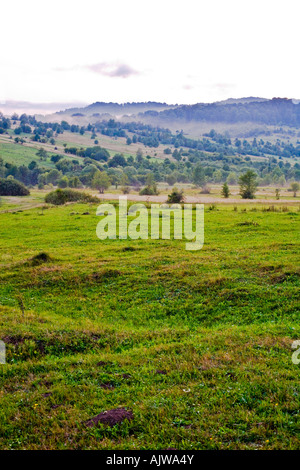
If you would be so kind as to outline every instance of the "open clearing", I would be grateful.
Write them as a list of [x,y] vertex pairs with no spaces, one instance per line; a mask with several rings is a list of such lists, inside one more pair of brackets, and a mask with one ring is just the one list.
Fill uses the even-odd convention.
[[[254,202],[234,209],[233,205],[217,205],[211,210],[205,205],[205,243],[202,250],[194,252],[185,251],[185,240],[98,240],[95,231],[99,218],[95,215],[97,205],[72,204],[60,207],[36,208],[0,214],[0,337],[6,344],[8,364],[0,365],[1,398],[0,445],[2,449],[200,449],[299,449],[298,423],[299,419],[299,366],[292,362],[292,342],[300,338],[299,313],[299,211],[291,205],[285,212],[263,212],[263,207]],[[3,208],[13,204],[11,199],[2,198]]]

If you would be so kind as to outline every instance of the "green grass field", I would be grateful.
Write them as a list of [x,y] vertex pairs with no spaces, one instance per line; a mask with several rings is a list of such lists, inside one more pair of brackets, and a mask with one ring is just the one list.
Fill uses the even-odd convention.
[[28,166],[28,164],[35,160],[40,166],[48,169],[55,168],[54,162],[51,162],[50,157],[45,160],[41,162],[39,158],[36,154],[38,150],[37,148],[24,146],[19,144],[6,142],[0,142],[0,157],[6,162],[19,166],[24,165]]
[[[73,204],[61,207],[36,208],[0,214],[0,338],[6,343],[7,363],[0,366],[0,449],[299,449],[299,366],[292,362],[292,342],[300,338],[299,311],[299,210],[292,206],[284,212],[264,212],[253,204],[238,207],[218,205],[214,210],[205,209],[205,242],[202,251],[185,251],[185,240],[99,240],[96,236],[96,205]],[[103,425],[88,427],[85,421],[104,411],[123,407],[133,412],[133,419],[111,427]],[[48,260],[34,259],[41,251],[50,255]],[[2,198],[4,209],[13,203],[12,198]]]

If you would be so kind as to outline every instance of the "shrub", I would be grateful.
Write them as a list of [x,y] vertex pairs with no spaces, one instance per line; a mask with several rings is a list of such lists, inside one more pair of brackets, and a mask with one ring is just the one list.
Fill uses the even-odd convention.
[[200,192],[200,194],[210,194],[210,188],[206,185],[204,185]]
[[15,180],[14,178],[8,179],[0,178],[0,195],[3,196],[26,196],[30,194],[29,190],[20,182]]
[[153,185],[148,185],[143,188],[139,193],[141,195],[157,195],[159,194],[157,188],[156,184],[151,184]]
[[45,202],[51,204],[58,205],[62,205],[68,202],[99,202],[98,198],[93,197],[86,193],[77,191],[70,189],[58,189],[49,193],[45,197]]
[[184,201],[184,197],[182,189],[181,191],[174,189],[171,194],[168,195],[168,199],[167,202],[170,203],[180,203]]
[[128,186],[123,186],[121,189],[123,194],[129,194],[130,192],[130,187]]
[[222,187],[221,194],[224,198],[228,198],[230,194],[229,188],[227,183],[225,182]]

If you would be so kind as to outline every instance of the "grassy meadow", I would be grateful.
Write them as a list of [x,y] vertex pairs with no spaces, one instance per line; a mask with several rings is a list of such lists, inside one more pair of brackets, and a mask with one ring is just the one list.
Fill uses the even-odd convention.
[[[300,338],[299,312],[299,210],[297,206],[279,206],[268,211],[254,202],[250,204],[205,206],[205,244],[201,251],[185,251],[185,240],[99,240],[96,236],[96,204],[71,204],[59,207],[28,207],[28,197],[23,201],[3,197],[0,218],[0,338],[6,343],[7,363],[0,366],[0,449],[299,449],[299,366],[292,362],[292,342]],[[133,418],[111,427],[102,424],[89,428],[85,422],[101,412],[123,407],[133,412]],[[42,202],[41,192],[36,198]]]

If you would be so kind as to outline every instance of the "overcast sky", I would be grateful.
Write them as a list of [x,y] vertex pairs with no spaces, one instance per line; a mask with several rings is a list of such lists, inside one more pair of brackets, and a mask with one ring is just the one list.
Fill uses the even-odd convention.
[[208,102],[235,97],[247,96],[300,98],[299,32],[300,16],[300,0],[113,0],[50,0],[15,0],[1,4],[0,100],[23,100],[37,102],[63,102],[74,101],[90,103],[97,101],[160,101],[170,103],[185,103]]

